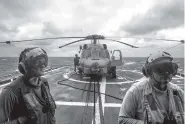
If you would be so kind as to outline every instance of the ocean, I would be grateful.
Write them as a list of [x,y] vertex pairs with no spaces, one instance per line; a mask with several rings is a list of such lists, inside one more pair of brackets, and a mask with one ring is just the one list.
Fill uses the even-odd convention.
[[[15,76],[20,74],[17,67],[18,65],[18,58],[16,57],[0,57],[0,80],[5,79],[3,78],[8,78],[12,76],[14,77]],[[141,69],[144,64],[146,60],[146,58],[138,57],[133,58],[127,57],[128,58],[123,58],[124,62],[124,65],[118,68],[133,70],[136,70],[141,71]],[[73,57],[49,57],[48,67],[46,68],[51,69],[56,68],[67,65],[73,66]],[[184,58],[175,58],[174,61],[177,62],[177,63],[179,67],[178,71],[181,73],[185,72],[184,71]]]

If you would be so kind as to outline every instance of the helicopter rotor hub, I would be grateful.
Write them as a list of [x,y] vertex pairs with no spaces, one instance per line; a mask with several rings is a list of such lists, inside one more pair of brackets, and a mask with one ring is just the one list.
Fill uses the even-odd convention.
[[102,35],[98,35],[94,34],[96,35],[90,35],[85,38],[87,39],[104,39],[106,38]]

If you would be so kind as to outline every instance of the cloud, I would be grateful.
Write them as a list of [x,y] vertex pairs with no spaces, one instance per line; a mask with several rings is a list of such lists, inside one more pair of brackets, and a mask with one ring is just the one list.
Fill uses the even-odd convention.
[[[182,18],[180,18],[184,9],[181,6],[179,0],[175,1],[175,3],[170,0],[168,3],[162,0],[159,4],[157,0],[120,0],[116,1],[108,0],[59,0],[37,0],[25,1],[19,0],[15,1],[11,0],[0,0],[0,5],[0,43],[9,40],[14,40],[37,39],[50,37],[73,36],[85,36],[95,34],[101,34],[107,36],[124,36],[129,33],[149,37],[153,37],[171,39],[183,39],[182,27],[178,29],[173,28],[180,26],[182,22]],[[59,39],[57,40],[42,40],[19,43],[12,43],[11,46],[0,44],[0,56],[4,56],[4,51],[6,51],[6,56],[14,56],[19,55],[19,52],[26,47],[36,46],[44,48],[48,53],[48,55],[55,56],[72,56],[79,50],[79,46],[91,41],[86,41],[70,45],[64,48],[60,49],[57,47],[79,39]],[[144,49],[143,52],[138,52],[132,55],[145,56],[147,51],[155,51],[155,48],[171,46],[175,44],[156,42],[152,40],[128,39],[116,39],[118,40],[138,46],[152,47],[154,49]],[[106,41],[101,43],[107,44],[109,50],[116,49],[128,50],[124,55],[129,57],[133,50],[133,49],[121,44]],[[159,18],[161,24],[160,25],[157,19]],[[122,26],[122,30],[118,29]],[[164,46],[160,43],[164,43]]]
[[12,16],[15,18],[15,17],[20,18],[24,18],[29,16],[33,14],[34,15],[37,11],[45,8],[49,5],[50,1],[48,0],[34,0],[28,1],[30,0],[25,1],[19,0],[1,0],[0,3],[2,9],[3,7],[4,12],[7,12],[5,13],[1,13],[1,18],[3,14],[4,15],[8,15],[9,17]]
[[174,28],[182,26],[184,23],[184,5],[183,0],[171,0],[165,1],[167,0],[161,0],[160,2],[156,3],[156,5],[143,15],[137,15],[133,16],[130,22],[126,24],[124,24],[121,28],[121,30],[123,30],[127,32],[132,35],[141,35],[150,33],[158,31],[164,29]]
[[63,34],[63,31],[54,24],[55,23],[49,22],[44,22],[44,28],[42,30],[43,35],[58,35],[61,34],[59,35]]
[[[24,29],[23,27],[32,23],[33,25],[39,21],[40,21],[38,15],[40,12],[47,8],[50,2],[50,0],[38,0],[40,1],[34,0],[29,1],[15,0],[1,0],[0,3],[0,42],[2,42],[6,40],[19,40],[20,38],[20,31],[22,34],[22,29]],[[29,38],[28,34],[27,36],[23,36],[23,38]],[[17,38],[19,39],[16,39]]]
[[9,27],[6,25],[2,23],[0,23],[0,32],[11,33],[18,33],[18,29],[15,27]]
[[42,35],[45,36],[49,37],[53,36],[57,37],[58,36],[74,36],[78,35],[77,36],[81,34],[81,36],[84,34],[83,27],[84,26],[80,27],[71,27],[71,26],[68,28],[64,28],[60,26],[62,25],[59,25],[52,21],[47,21],[49,22],[44,22],[43,25],[44,26],[42,30]]

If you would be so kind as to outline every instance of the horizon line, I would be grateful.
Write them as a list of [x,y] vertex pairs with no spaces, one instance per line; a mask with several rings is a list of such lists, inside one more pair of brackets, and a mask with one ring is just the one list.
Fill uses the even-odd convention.
[[[129,57],[131,56],[126,56],[121,58],[144,58],[149,56],[135,56]],[[71,58],[72,57],[73,58],[75,56],[47,56],[50,57],[59,57],[57,58],[62,57],[66,57]],[[0,56],[0,58],[7,57],[17,57],[18,58],[20,56]],[[175,58],[184,58],[184,56],[182,57],[172,57]]]

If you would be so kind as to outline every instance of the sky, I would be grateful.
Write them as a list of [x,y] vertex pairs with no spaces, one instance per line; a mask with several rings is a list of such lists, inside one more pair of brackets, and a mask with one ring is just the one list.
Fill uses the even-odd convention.
[[[146,57],[155,52],[161,50],[168,52],[175,57],[184,57],[184,44],[168,41],[158,40],[160,41],[144,39],[145,38],[151,38],[180,40],[184,39],[184,0],[109,0],[38,0],[0,0],[0,42],[38,38],[66,36],[78,36],[82,37],[94,34],[104,35],[106,37],[123,37],[127,36],[132,37],[140,37],[138,38],[120,38],[114,39],[140,47],[136,49],[114,42],[108,41],[99,41],[103,44],[107,44],[108,50],[121,49],[123,57]],[[46,50],[49,56],[54,57],[58,57],[63,56],[68,57],[74,56],[79,50],[79,45],[90,43],[90,41],[85,41],[70,45],[61,49],[57,47],[78,39],[61,39],[59,40],[54,40],[36,41],[17,43],[11,43],[11,45],[0,43],[0,57],[18,57],[21,51],[28,47],[40,47]]]

